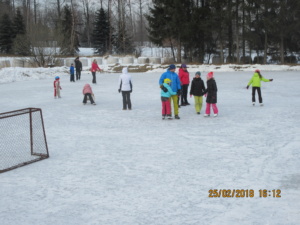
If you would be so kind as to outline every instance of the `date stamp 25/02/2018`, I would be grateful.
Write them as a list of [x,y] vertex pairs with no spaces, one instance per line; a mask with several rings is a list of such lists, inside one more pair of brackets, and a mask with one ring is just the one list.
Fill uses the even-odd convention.
[[279,189],[262,189],[258,190],[258,194],[252,189],[210,189],[208,192],[208,197],[213,198],[252,198],[256,196],[258,196],[261,198],[269,198],[267,197],[276,198],[281,198],[281,190]]

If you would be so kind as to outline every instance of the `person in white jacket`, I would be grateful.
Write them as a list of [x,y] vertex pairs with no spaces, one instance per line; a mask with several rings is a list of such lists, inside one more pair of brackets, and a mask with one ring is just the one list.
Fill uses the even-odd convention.
[[118,88],[119,93],[122,92],[123,102],[123,110],[127,110],[127,107],[130,111],[132,108],[130,97],[130,93],[132,92],[132,84],[131,75],[128,74],[128,70],[127,67],[125,67],[122,69],[122,73],[119,78],[119,90]]

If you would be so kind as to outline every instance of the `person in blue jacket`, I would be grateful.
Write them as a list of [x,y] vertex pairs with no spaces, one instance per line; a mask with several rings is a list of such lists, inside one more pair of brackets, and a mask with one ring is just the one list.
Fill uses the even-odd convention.
[[172,119],[171,113],[171,109],[170,98],[172,95],[177,95],[177,93],[172,91],[171,86],[170,88],[171,81],[169,78],[165,78],[167,79],[164,79],[164,83],[162,85],[161,95],[162,109],[162,119],[165,119],[166,116],[168,119]]
[[178,104],[178,95],[182,94],[181,93],[181,85],[180,80],[177,74],[175,73],[176,67],[174,64],[171,64],[168,68],[166,72],[162,74],[159,80],[159,84],[162,89],[164,81],[167,78],[171,80],[171,84],[170,84],[172,91],[177,93],[176,95],[172,95],[170,98],[172,99],[173,103],[175,119],[180,119],[179,115]]

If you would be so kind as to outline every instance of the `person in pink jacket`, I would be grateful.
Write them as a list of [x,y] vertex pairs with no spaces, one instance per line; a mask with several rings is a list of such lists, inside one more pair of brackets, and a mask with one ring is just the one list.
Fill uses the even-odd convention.
[[180,68],[179,69],[179,77],[181,84],[182,88],[181,102],[181,106],[183,106],[190,105],[190,104],[187,99],[188,87],[190,82],[189,75],[189,71],[188,73],[186,64],[182,64]]
[[91,104],[96,105],[96,103],[94,101],[94,94],[90,85],[89,84],[85,84],[85,85],[82,92],[83,92],[84,97],[83,102],[84,106],[87,102],[87,99],[88,97],[91,102]]
[[91,66],[91,70],[93,78],[92,83],[96,84],[96,73],[97,71],[101,71],[102,70],[98,65],[96,59],[94,59]]

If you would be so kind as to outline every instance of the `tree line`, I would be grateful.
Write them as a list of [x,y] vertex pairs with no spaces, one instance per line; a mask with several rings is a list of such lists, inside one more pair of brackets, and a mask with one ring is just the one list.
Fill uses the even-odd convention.
[[48,0],[44,2],[40,0],[0,0],[0,52],[4,55],[14,55],[31,56],[38,66],[43,66],[58,56],[74,56],[78,54],[80,47],[92,47],[96,55],[117,54],[135,54],[139,56],[139,47],[144,45],[147,40],[158,46],[169,47],[176,62],[186,61],[201,63],[208,61],[212,55],[218,56],[221,63],[246,63],[254,57],[254,63],[267,63],[267,57],[279,63],[290,62],[295,62],[296,56],[300,48],[300,20],[300,0],[159,0]]
[[137,41],[141,44],[147,39],[144,15],[144,10],[147,0],[101,0],[96,3],[92,0],[50,0],[46,1],[28,0],[0,0],[0,52],[4,55],[12,55],[31,56],[38,66],[43,66],[58,56],[73,56],[77,55],[79,51],[79,47],[92,47],[95,54],[102,56],[108,54],[135,54],[135,48]]
[[[249,56],[256,55],[254,63],[267,63],[267,57],[269,56],[275,61],[280,63],[289,62],[294,62],[297,60],[295,54],[299,53],[300,45],[300,1],[298,0],[191,0],[153,0],[153,4],[150,8],[146,17],[149,23],[148,28],[149,36],[151,41],[160,46],[170,46],[172,50],[174,59],[179,62],[184,58],[196,62],[203,62],[205,58],[213,54],[219,56],[221,63],[225,62],[245,63],[251,60]],[[225,54],[227,57],[225,61]]]

